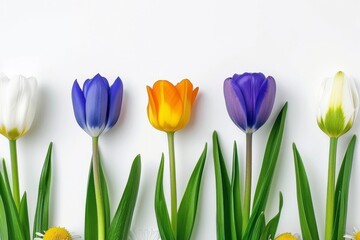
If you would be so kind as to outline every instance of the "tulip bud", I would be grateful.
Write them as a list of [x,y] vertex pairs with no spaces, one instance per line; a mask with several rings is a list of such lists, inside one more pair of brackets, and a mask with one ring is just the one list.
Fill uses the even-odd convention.
[[189,80],[185,79],[175,86],[166,80],[160,80],[155,83],[152,88],[147,85],[147,90],[149,98],[149,101],[147,109],[148,118],[153,127],[159,130],[167,132],[175,132],[185,127],[189,122],[192,110],[192,107],[198,92],[198,87],[194,89],[192,84]]
[[27,78],[20,75],[10,79],[3,74],[0,78],[0,133],[10,140],[15,140],[24,135],[30,128],[34,118],[36,109],[37,91],[37,80],[33,77]]
[[118,119],[120,114],[123,94],[123,85],[121,79],[118,77],[110,88],[107,79],[98,74],[94,78],[85,80],[82,91],[77,81],[74,82],[72,90],[72,100],[75,117],[80,127],[92,137],[97,137],[101,134],[104,133],[114,126]]
[[359,103],[358,93],[353,80],[347,77],[343,72],[339,71],[333,78],[326,79],[321,86],[320,93],[319,104],[317,114],[317,121],[320,129],[330,137],[334,137],[336,138],[346,133],[352,126],[357,114]]
[[263,125],[267,120],[272,110],[275,98],[276,88],[275,80],[270,76],[266,77],[261,73],[245,73],[241,75],[236,74],[231,78],[227,78],[224,83],[224,93],[227,110],[233,122],[246,133],[253,133]]

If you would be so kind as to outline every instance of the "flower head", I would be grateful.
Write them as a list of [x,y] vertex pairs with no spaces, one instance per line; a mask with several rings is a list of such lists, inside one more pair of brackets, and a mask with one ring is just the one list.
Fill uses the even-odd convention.
[[246,133],[250,133],[254,132],[262,126],[267,120],[272,110],[275,98],[276,88],[275,80],[270,76],[266,77],[261,73],[245,73],[240,75],[236,74],[232,77],[226,79],[224,83],[224,93],[227,110],[233,122]]
[[192,83],[188,79],[184,79],[175,86],[166,80],[160,80],[155,83],[152,88],[147,86],[149,101],[147,109],[148,118],[153,127],[159,130],[167,132],[175,132],[185,127],[189,122],[192,111],[192,107],[198,92],[198,87],[194,89]]
[[34,118],[36,109],[37,91],[37,80],[33,77],[27,78],[20,75],[10,79],[6,75],[1,75],[0,78],[0,133],[10,140],[15,140],[24,135],[30,128]]
[[293,235],[290,233],[284,233],[275,238],[275,240],[298,240],[301,238],[297,237],[299,236]]
[[98,74],[94,78],[88,79],[84,82],[83,89],[81,89],[76,79],[72,89],[72,98],[74,113],[77,121],[81,128],[83,128],[91,137],[97,137],[114,126],[118,119],[120,114],[123,94],[123,85],[121,79],[118,77],[110,88],[107,79]]
[[338,137],[346,133],[352,126],[358,111],[359,101],[358,93],[353,80],[347,77],[343,72],[339,71],[333,78],[326,79],[321,86],[319,102],[317,114],[317,121],[320,129],[330,137]]
[[347,234],[347,235],[344,236],[345,239],[358,240],[360,240],[360,230],[356,228],[354,228],[354,231],[352,235]]
[[35,238],[33,239],[35,240],[69,240],[80,239],[80,236],[75,235],[71,235],[65,228],[57,227],[52,227],[43,233],[37,233],[35,234],[39,237]]

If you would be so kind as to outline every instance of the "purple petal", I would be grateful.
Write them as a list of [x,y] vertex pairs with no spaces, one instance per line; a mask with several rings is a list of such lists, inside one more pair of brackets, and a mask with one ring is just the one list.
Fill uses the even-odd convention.
[[267,120],[271,113],[273,106],[275,98],[276,90],[276,85],[275,81],[273,77],[269,76],[263,83],[258,93],[256,103],[256,121],[254,127],[255,129],[259,129]]
[[246,131],[247,126],[246,121],[247,123],[246,116],[246,107],[244,104],[244,99],[239,87],[235,84],[234,79],[230,78],[229,78],[224,81],[224,93],[225,101],[228,113],[233,122],[240,128],[244,131]]
[[78,80],[75,80],[72,89],[72,100],[75,117],[80,127],[83,128],[86,132],[86,127],[85,108],[85,100],[84,95],[77,81]]
[[122,102],[123,92],[123,85],[121,79],[118,77],[114,82],[110,89],[109,99],[108,114],[108,118],[107,122],[106,129],[110,129],[111,128],[115,125],[118,120],[120,114]]
[[109,86],[107,80],[98,74],[87,84],[87,91],[85,97],[86,100],[85,107],[87,126],[90,129],[97,129],[93,134],[98,135],[102,132],[105,126],[106,122],[108,103]]
[[246,108],[247,128],[251,128],[255,125],[256,117],[256,97],[260,88],[262,84],[265,80],[265,76],[261,73],[246,73],[237,76],[236,83],[237,84],[244,98],[244,104]]

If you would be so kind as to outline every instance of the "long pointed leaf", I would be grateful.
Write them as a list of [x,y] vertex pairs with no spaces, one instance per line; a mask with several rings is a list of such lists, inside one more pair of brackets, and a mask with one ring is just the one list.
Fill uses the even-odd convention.
[[265,227],[265,217],[263,211],[259,216],[253,229],[251,233],[250,232],[251,236],[249,239],[254,240],[259,240],[263,231],[264,231]]
[[275,237],[279,221],[280,218],[283,205],[283,197],[281,192],[280,191],[279,198],[279,210],[277,215],[272,219],[269,222],[266,226],[262,234],[260,239],[262,240],[275,239]]
[[27,202],[26,191],[23,195],[22,200],[21,198],[19,213],[20,218],[20,222],[21,222],[24,235],[25,240],[26,239],[30,239],[30,230],[28,212]]
[[164,194],[163,187],[163,183],[164,161],[164,155],[162,155],[161,162],[159,167],[156,186],[155,195],[155,210],[157,221],[158,228],[160,233],[161,239],[171,240],[175,240],[174,233],[173,233],[171,224],[167,207]]
[[225,163],[221,149],[216,131],[214,131],[213,136],[213,152],[216,186],[216,204],[217,204],[216,208],[217,230],[217,240],[224,240],[231,239],[230,215],[230,182],[226,168]]
[[51,164],[52,152],[52,143],[50,143],[48,149],[47,153],[42,170],[39,183],[38,192],[37,205],[35,213],[33,229],[33,238],[37,237],[36,232],[42,232],[48,229],[49,225],[49,203],[51,187],[51,180],[52,172],[51,168],[52,162]]
[[316,222],[312,200],[309,183],[303,163],[295,144],[293,144],[294,161],[295,165],[296,180],[297,196],[299,215],[302,234],[303,238],[306,239],[319,240],[319,236]]
[[0,193],[0,239],[3,240],[9,240],[8,235],[7,217],[6,214],[4,206],[1,195]]
[[177,236],[177,240],[189,240],[191,236],[196,216],[198,201],[199,193],[202,177],[205,162],[207,153],[207,145],[205,145],[204,149],[193,171],[189,181],[183,197],[179,207],[178,213]]
[[236,239],[241,240],[242,234],[242,215],[240,189],[240,179],[239,166],[237,148],[236,142],[234,142],[233,153],[232,176],[231,182],[230,203],[231,208],[230,212],[231,218],[231,229],[232,239]]
[[[12,197],[10,188],[7,185],[4,180],[4,176],[0,173],[0,195],[3,201],[4,207],[6,213],[8,226],[8,235],[9,239],[20,240],[25,240],[17,208],[16,209],[15,203]],[[4,175],[7,172],[4,164]]]
[[244,234],[244,239],[246,239],[253,230],[257,220],[261,213],[265,211],[266,206],[275,169],[277,162],[282,140],[283,135],[286,116],[287,108],[287,104],[286,102],[277,117],[270,133],[268,139],[264,155],[260,174],[258,179],[253,203],[253,207],[247,228]]
[[[85,213],[85,227],[84,231],[85,239],[90,240],[98,240],[98,225],[97,210],[95,193],[94,178],[93,172],[92,161],[91,161],[88,179],[88,184],[86,200]],[[105,234],[110,226],[110,208],[109,199],[106,180],[101,161],[100,159],[100,178],[102,195],[103,199],[105,219]]]
[[138,192],[140,180],[141,172],[141,160],[139,154],[134,160],[131,169],[129,177],[123,194],[117,210],[113,219],[110,226],[109,233],[107,239],[110,240],[120,240],[127,239],[129,232],[132,220],[134,210],[136,203]]
[[336,186],[335,195],[335,207],[334,211],[335,211],[334,225],[333,240],[341,239],[343,235],[344,236],[346,229],[347,208],[348,204],[349,185],[353,160],[355,146],[356,140],[356,136],[354,135],[351,140],[346,151],[339,173]]

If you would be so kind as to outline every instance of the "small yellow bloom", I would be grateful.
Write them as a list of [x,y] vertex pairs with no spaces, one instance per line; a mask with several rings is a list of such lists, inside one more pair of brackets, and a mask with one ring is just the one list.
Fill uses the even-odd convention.
[[42,233],[36,233],[36,234],[38,237],[33,240],[72,240],[80,238],[79,236],[72,236],[65,228],[57,227],[50,227],[44,234]]
[[358,240],[360,240],[360,230],[356,228],[354,228],[354,232],[353,235],[348,235],[348,234],[344,236],[345,239]]
[[275,238],[277,239],[274,240],[297,240],[299,239],[290,233],[284,233],[282,234]]
[[167,132],[175,132],[185,127],[188,123],[190,119],[192,111],[192,107],[198,92],[198,87],[194,89],[192,83],[188,79],[184,79],[175,86],[167,80],[159,80],[151,87],[147,86],[149,101],[147,109],[148,118],[153,127],[159,130]]

